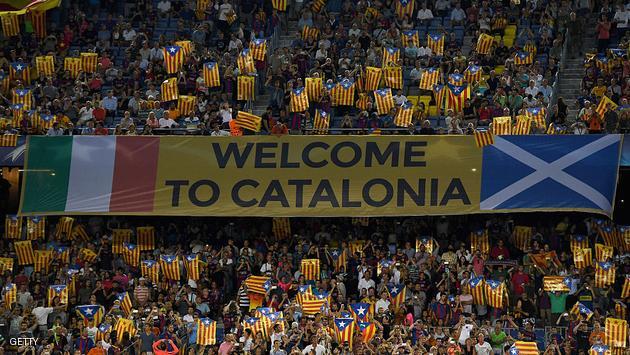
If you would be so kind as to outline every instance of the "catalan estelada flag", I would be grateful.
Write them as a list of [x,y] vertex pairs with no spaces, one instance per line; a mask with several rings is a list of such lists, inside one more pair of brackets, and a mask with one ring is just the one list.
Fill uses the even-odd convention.
[[322,78],[318,77],[306,77],[305,80],[305,86],[307,94],[309,101],[318,102],[322,95],[323,89],[323,85]]
[[5,218],[5,238],[10,239],[21,239],[22,231],[22,218],[15,215],[7,215]]
[[525,114],[526,116],[531,118],[536,123],[538,127],[546,127],[546,115],[547,113],[545,108],[543,107],[530,107],[525,110]]
[[318,29],[314,27],[304,26],[302,30],[302,39],[305,40],[317,40],[317,39],[319,35],[319,29]]
[[30,11],[30,14],[33,28],[35,33],[39,39],[43,39],[47,37],[46,15],[46,11]]
[[399,127],[408,127],[412,124],[414,111],[412,103],[406,100],[402,105],[398,106],[394,118],[394,124]]
[[157,261],[153,260],[143,260],[141,263],[141,273],[142,277],[148,278],[151,282],[155,283],[159,282],[159,264]]
[[402,32],[401,37],[402,45],[405,47],[411,47],[411,45],[414,45],[415,47],[419,47],[420,43],[419,36],[419,32],[416,30],[408,30]]
[[70,72],[72,78],[77,78],[82,69],[81,70],[82,66],[81,58],[77,58],[68,57],[64,58],[64,70]]
[[446,95],[448,91],[450,90],[446,89],[446,85],[440,84],[435,84],[432,88],[432,93],[434,98],[435,104],[436,105],[438,110],[444,108],[445,103],[446,99]]
[[311,4],[311,8],[314,12],[319,13],[321,10],[326,4],[326,0],[314,0]]
[[570,287],[572,282],[570,277],[562,276],[543,276],[543,290],[550,292],[570,292]]
[[203,263],[199,258],[197,254],[190,254],[185,256],[184,257],[184,267],[186,271],[187,277],[189,279],[195,280],[199,280],[201,272],[201,267]]
[[610,285],[614,284],[616,271],[615,265],[611,262],[597,262],[595,265],[595,286],[599,288],[605,288]]
[[395,6],[395,12],[398,18],[402,20],[405,16],[406,16],[408,20],[413,20],[414,2],[414,0],[394,0]]
[[44,271],[45,273],[49,272],[50,265],[53,260],[53,250],[35,250],[34,253],[35,262],[34,265],[34,272],[40,272]]
[[355,86],[353,81],[349,79],[344,79],[336,85],[333,89],[331,93],[332,99],[332,103],[337,106],[352,106],[354,103],[355,90]]
[[34,264],[35,260],[32,244],[30,240],[24,241],[15,241],[14,245],[15,251],[17,255],[18,265],[30,265]]
[[177,82],[177,78],[168,78],[162,82],[161,87],[161,101],[164,102],[176,100],[179,98],[178,87]]
[[435,34],[430,33],[428,34],[427,35],[427,45],[435,56],[442,56],[444,53],[445,38],[444,34]]
[[470,291],[473,298],[473,303],[475,304],[482,305],[486,305],[485,296],[485,280],[483,276],[478,276],[476,277],[472,277],[469,282]]
[[612,355],[612,353],[609,346],[604,344],[594,344],[589,350],[588,355]]
[[560,267],[561,264],[555,251],[554,250],[546,252],[530,253],[528,254],[531,261],[535,266],[541,269],[546,272],[548,272],[552,266]]
[[11,309],[13,304],[17,302],[17,285],[12,283],[10,283],[3,287],[3,297],[4,305],[7,309]]
[[138,267],[140,259],[140,251],[137,245],[132,243],[124,242],[122,252],[123,259],[127,265],[134,267]]
[[383,48],[382,63],[382,67],[397,66],[398,66],[400,58],[400,51],[398,48],[390,47]]
[[605,73],[607,73],[611,70],[613,69],[614,62],[604,55],[600,55],[602,56],[597,56],[595,59],[595,66],[599,69]]
[[143,227],[137,227],[136,232],[136,243],[140,251],[146,251],[155,249],[155,228],[152,226],[145,226]]
[[494,43],[494,37],[490,35],[483,33],[481,33],[478,38],[476,48],[477,53],[486,55],[489,54]]
[[3,33],[6,38],[17,36],[20,32],[20,27],[19,22],[18,15],[9,12],[5,12],[0,15],[1,20]]
[[346,255],[346,251],[342,249],[333,249],[330,253],[333,262],[333,266],[336,272],[345,272],[346,270],[347,259]]
[[424,236],[426,237],[417,237],[415,243],[415,248],[416,252],[425,252],[429,254],[432,254],[436,246],[433,238]]
[[472,85],[473,84],[479,82],[482,78],[483,70],[481,66],[473,65],[469,65],[464,72],[464,77],[467,82]]
[[598,262],[603,262],[612,260],[614,254],[614,250],[613,246],[603,245],[605,244],[596,243],[595,246],[595,257]]
[[216,62],[208,62],[203,65],[203,76],[205,84],[208,88],[217,87],[221,87],[218,65]]
[[247,329],[251,329],[252,334],[262,333],[264,339],[268,336],[268,327],[269,325],[268,320],[261,317],[247,317],[242,321],[243,330]]
[[532,119],[529,117],[524,115],[520,115],[516,117],[516,122],[513,128],[513,129],[512,133],[516,135],[527,135],[530,133],[531,129]]
[[586,235],[578,234],[572,234],[570,238],[570,246],[571,250],[589,248],[589,241],[587,236]]
[[374,306],[369,303],[354,303],[350,305],[350,310],[357,322],[365,322],[370,320],[374,313]]
[[97,71],[98,61],[98,57],[97,53],[87,52],[82,52],[84,53],[80,53],[81,65],[83,72],[89,73],[93,73]]
[[372,101],[370,97],[364,92],[358,94],[358,98],[356,102],[355,103],[355,107],[362,111],[364,111],[368,110],[368,109],[372,103]]
[[302,299],[302,310],[303,314],[307,315],[311,315],[321,313],[324,309],[328,307],[328,299],[324,297],[317,297],[309,296],[311,297],[306,297]]
[[533,63],[533,56],[531,53],[524,51],[519,51],[515,54],[514,59],[514,64],[519,65],[528,65]]
[[[1,136],[0,137],[0,146],[3,147],[13,147],[17,146],[18,135],[16,134],[5,134]],[[14,127],[18,127],[19,125],[19,121],[17,122],[16,123],[14,118]]]
[[[215,321],[208,318],[201,318],[197,320],[196,344],[204,346],[211,345],[215,345],[217,341],[216,330],[217,329]],[[285,0],[278,0],[281,1],[287,1]]]
[[291,228],[290,219],[287,217],[274,217],[272,220],[272,232],[276,238],[287,238],[291,236]]
[[588,320],[592,317],[593,313],[593,311],[591,310],[583,304],[578,301],[574,305],[571,309],[569,313],[577,316],[582,315]]
[[453,73],[448,76],[448,83],[454,85],[458,86],[464,84],[464,80],[465,78],[463,74],[457,73]]
[[123,293],[118,293],[116,296],[116,300],[120,301],[119,302],[120,309],[124,312],[127,317],[131,314],[133,306],[132,301],[130,297],[128,292],[121,292]]
[[114,329],[116,332],[116,338],[119,344],[123,338],[123,333],[128,333],[130,338],[135,337],[137,331],[133,320],[124,318],[118,318],[114,327]]
[[82,224],[78,224],[72,228],[70,235],[70,239],[80,241],[88,241],[90,237]]
[[471,252],[475,252],[478,250],[484,253],[488,253],[490,249],[488,230],[486,229],[480,229],[470,233],[471,247]]
[[587,248],[581,249],[577,248],[573,250],[573,261],[576,268],[580,270],[593,265],[593,261],[592,250],[591,248]]
[[493,134],[498,135],[511,135],[512,133],[512,121],[511,117],[507,116],[504,116],[500,117],[494,117],[493,119],[492,126],[492,130]]
[[287,5],[287,0],[272,0],[272,6],[275,10],[283,12],[286,11]]
[[13,272],[14,258],[0,257],[0,273],[5,273],[3,272],[8,271]]
[[251,275],[245,280],[245,284],[247,287],[248,292],[260,294],[266,294],[271,287],[272,286],[270,278],[265,276],[257,276]]
[[243,111],[239,111],[235,120],[236,124],[241,128],[256,132],[259,132],[261,127],[262,118],[253,114]]
[[60,300],[60,304],[68,304],[68,289],[66,285],[52,285],[48,287],[47,297],[47,301],[48,307],[54,307],[54,300],[57,296]]
[[605,325],[605,343],[611,347],[618,348],[624,348],[627,346],[628,330],[628,324],[626,320],[620,319],[610,318],[606,318]]
[[300,272],[304,276],[306,280],[320,280],[320,263],[319,259],[302,259],[300,266]]
[[484,131],[474,130],[474,134],[476,145],[479,148],[494,144],[494,138],[491,131],[486,130]]
[[68,264],[70,263],[70,249],[68,246],[56,245],[52,250],[54,254],[54,258],[58,259],[61,263]]
[[239,75],[237,79],[237,100],[241,101],[254,100],[255,78],[254,76],[243,75]]
[[383,68],[383,79],[384,85],[393,89],[402,89],[403,83],[402,67],[398,66],[389,66]]
[[185,58],[191,54],[192,52],[192,42],[189,40],[181,40],[175,42],[175,45],[179,46],[183,52],[184,58]]
[[514,227],[513,236],[514,244],[519,250],[524,251],[528,250],[530,245],[531,240],[533,233],[533,228],[529,226],[518,226],[518,225]]
[[624,283],[622,288],[621,297],[621,298],[625,298],[623,299],[630,297],[630,274],[627,274],[625,277]]
[[265,39],[252,39],[254,40],[250,41],[249,48],[253,59],[260,61],[264,61],[266,59],[267,49],[267,43]]
[[166,279],[179,281],[180,279],[179,257],[175,255],[160,255],[160,267],[164,276]]
[[89,249],[85,248],[82,248],[79,253],[79,258],[88,262],[93,263],[96,259],[98,255],[93,251]]
[[30,110],[34,106],[34,102],[32,92],[32,90],[28,89],[13,89],[12,102],[13,105],[21,104],[23,110]]
[[184,59],[184,55],[183,51],[181,47],[176,45],[172,45],[164,48],[163,47],[164,66],[168,74],[174,74],[178,72],[181,68],[183,64]]
[[247,75],[256,73],[256,70],[251,51],[247,47],[241,51],[241,52],[237,58],[237,66],[241,75]]
[[124,243],[128,243],[131,241],[131,237],[133,233],[131,229],[113,229],[112,232],[112,252],[115,254],[123,254],[123,247]]
[[618,107],[618,106],[615,102],[610,99],[605,95],[603,95],[598,104],[596,108],[596,111],[602,119],[604,115],[607,111],[611,110],[615,111]]
[[403,284],[394,284],[387,286],[388,296],[389,294],[390,301],[395,310],[403,305],[406,297],[406,286]]
[[447,103],[447,108],[452,109],[456,113],[463,111],[465,101],[470,98],[471,93],[469,85],[465,84],[460,86],[450,84],[447,84],[448,92]]
[[539,355],[538,347],[536,342],[516,341],[508,351],[508,354],[513,355]]
[[304,87],[300,87],[298,88],[293,88],[291,91],[289,109],[290,112],[302,112],[308,110],[309,106],[309,102],[307,94]]
[[373,338],[376,334],[377,330],[375,324],[371,322],[357,322],[358,327],[361,332],[362,339],[364,343],[369,343]]
[[489,306],[500,309],[504,307],[505,302],[507,294],[505,283],[495,280],[485,280],[485,298]]
[[385,88],[383,89],[375,90],[374,93],[375,101],[378,114],[381,115],[387,114],[394,106],[394,102],[391,90],[390,88]]
[[195,112],[195,107],[197,103],[197,99],[196,96],[192,96],[180,95],[179,94],[177,107],[181,114],[187,116],[194,112]]
[[83,326],[92,326],[96,327],[100,324],[103,318],[104,314],[104,310],[102,306],[98,305],[81,305],[76,307],[76,312],[83,320]]
[[315,114],[313,120],[313,134],[317,134],[322,135],[328,134],[328,131],[330,123],[330,118],[328,113],[320,109],[316,109]]
[[382,74],[382,69],[377,67],[366,67],[364,75],[364,89],[367,91],[373,91],[378,89]]
[[335,318],[334,322],[335,326],[335,331],[337,338],[338,343],[342,344],[347,342],[350,350],[352,350],[354,331],[354,323],[355,325],[354,319],[350,318]]
[[[27,220],[26,229],[27,239],[32,240],[39,239],[43,239],[45,235],[46,222],[46,218],[42,216],[32,216],[26,218]],[[5,228],[6,231],[6,225]]]
[[38,73],[40,77],[45,76],[52,76],[55,70],[54,67],[54,57],[49,55],[45,56],[38,56],[35,58],[36,68]]

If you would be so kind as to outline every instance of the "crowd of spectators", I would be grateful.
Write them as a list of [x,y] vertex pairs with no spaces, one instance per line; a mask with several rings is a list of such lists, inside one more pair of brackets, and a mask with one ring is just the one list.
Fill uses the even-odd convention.
[[[577,236],[582,246],[594,247],[594,243],[603,243],[601,232],[610,224],[591,217],[548,215],[541,219],[533,215],[336,219],[291,218],[289,230],[272,228],[271,219],[220,219],[216,218],[140,219],[94,217],[74,220],[75,225],[82,224],[88,238],[70,238],[55,227],[56,219],[48,218],[45,238],[33,241],[35,250],[65,246],[66,260],[58,255],[38,272],[32,265],[5,267],[0,280],[3,289],[13,283],[17,288],[16,303],[9,308],[5,303],[0,319],[1,349],[22,354],[176,354],[230,354],[507,354],[515,341],[537,341],[540,354],[582,354],[603,343],[605,318],[627,319],[627,298],[622,298],[622,287],[630,268],[624,249],[614,249],[614,256],[606,256],[616,270],[616,278],[608,287],[596,283],[592,266],[578,269],[570,247]],[[115,230],[154,225],[156,249],[142,252],[139,260],[159,260],[161,255],[178,255],[180,262],[188,255],[196,255],[201,265],[198,278],[181,265],[179,279],[167,279],[163,272],[157,280],[144,276],[112,247]],[[352,305],[361,302],[370,310],[365,320],[376,327],[367,338],[357,326],[352,342],[336,341],[334,319],[340,317],[352,318]],[[506,285],[502,307],[479,304],[472,286],[478,276]],[[217,343],[209,346],[197,345],[197,321],[206,317],[217,322]],[[307,285],[313,294],[326,295],[328,302],[318,311],[307,313],[298,299]],[[86,323],[77,311],[79,305],[103,306],[101,324]],[[568,292],[547,292],[542,277],[556,275],[570,279]],[[75,285],[64,305],[56,295],[49,304],[46,295],[49,285]],[[301,259],[319,259],[320,269],[314,280],[306,280],[300,268]],[[247,329],[247,320],[262,316],[278,312],[264,332]],[[244,282],[252,275],[269,277],[263,296],[248,289]],[[112,330],[118,319],[131,319],[136,334]],[[15,258],[14,240],[2,239],[0,246],[4,258]],[[484,229],[490,238],[486,248],[472,242],[470,234]],[[515,238],[516,225],[532,227],[528,239]],[[392,287],[406,288],[399,304],[391,297]],[[16,344],[14,339],[36,337],[37,344]],[[126,292],[131,302],[127,311],[118,296]],[[340,266],[334,256],[344,253],[347,261]],[[93,250],[96,255],[90,263],[83,249]],[[588,312],[571,310],[578,301]]]
[[[269,53],[264,61],[255,61],[257,94],[269,94],[268,109],[262,115],[262,132],[304,132],[312,128],[316,109],[332,113],[331,127],[368,131],[381,128],[404,128],[406,133],[432,133],[469,134],[478,126],[488,126],[496,116],[518,116],[531,107],[549,108],[548,121],[569,126],[577,122],[575,117],[567,117],[567,102],[551,106],[554,83],[562,53],[566,28],[572,33],[572,45],[593,34],[585,26],[587,16],[609,16],[608,26],[621,34],[627,25],[627,5],[620,4],[614,12],[612,3],[596,1],[415,1],[411,17],[397,15],[395,9],[399,0],[371,1],[328,0],[318,11],[318,1],[288,1],[286,12],[275,10],[271,1],[170,1],[63,1],[60,8],[48,12],[48,36],[41,41],[33,32],[33,27],[26,16],[20,35],[4,39],[0,75],[7,78],[10,64],[20,60],[31,65],[32,83],[12,80],[2,87],[5,131],[11,133],[51,134],[156,134],[164,127],[175,127],[209,135],[228,135],[229,122],[244,108],[251,109],[251,103],[237,99],[238,56],[254,37],[268,39]],[[397,107],[409,100],[414,106],[412,127],[397,127],[394,122],[395,110],[379,115],[373,102],[373,93],[367,93],[369,103],[359,109],[354,106],[333,107],[329,90],[305,112],[289,112],[291,88],[304,85],[304,78],[317,75],[326,81],[337,82],[345,77],[354,80],[358,92],[367,67],[381,67],[383,48],[400,48],[401,55],[398,63],[391,63],[402,67],[403,86],[392,93]],[[484,72],[481,80],[471,80],[472,95],[461,110],[436,104],[434,92],[418,89],[419,80],[428,67],[440,67],[442,83],[452,82],[451,74],[464,74],[468,66],[480,66]],[[196,96],[196,104],[192,113],[183,115],[175,101],[161,102],[160,84],[167,76],[162,49],[178,40],[190,40],[193,48],[176,76],[180,95]],[[618,59],[623,72],[613,71],[607,79],[621,108],[618,112],[619,125],[602,128],[611,133],[626,129],[629,123],[624,101],[628,91],[626,54]],[[76,78],[64,66],[64,57],[77,57],[81,52],[97,52],[98,64],[95,72],[80,72]],[[11,88],[33,88],[35,107],[19,115],[11,108]],[[202,73],[202,64],[217,61],[221,77],[221,87],[207,88]],[[56,72],[48,76],[35,74],[35,56],[54,55]],[[496,42],[486,56],[475,51],[476,38],[482,33],[493,35]],[[444,34],[444,55],[435,55],[427,42],[427,34]],[[402,32],[418,29],[419,45],[402,43]],[[532,55],[531,64],[515,65],[515,54],[523,49]],[[52,115],[59,126],[42,128],[33,118]],[[277,47],[278,35],[293,39],[289,47]],[[318,37],[303,36],[305,27],[318,30]],[[540,123],[532,125],[532,133],[546,132]],[[597,36],[603,37],[605,25],[597,26]],[[289,24],[296,21],[297,31],[288,32]],[[619,45],[625,52],[626,40]]]

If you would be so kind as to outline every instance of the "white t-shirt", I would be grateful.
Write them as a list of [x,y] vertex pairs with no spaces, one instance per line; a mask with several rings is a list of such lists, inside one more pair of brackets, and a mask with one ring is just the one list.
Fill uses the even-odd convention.
[[461,345],[465,345],[465,341],[470,337],[470,334],[473,328],[475,327],[471,324],[464,324],[461,329],[460,332],[459,342]]
[[363,289],[364,287],[367,291],[371,287],[375,287],[375,283],[374,280],[367,280],[363,278],[359,279],[358,288],[359,291]]
[[417,14],[417,19],[422,20],[432,19],[434,17],[431,10],[429,9],[420,9]]
[[326,350],[326,349],[323,345],[319,344],[317,344],[314,348],[312,344],[311,344],[307,346],[306,346],[302,352],[302,354],[310,354],[313,349],[315,350],[315,354],[317,355],[321,355],[325,354]]
[[33,309],[31,313],[36,317],[38,325],[42,326],[47,324],[48,319],[48,315],[52,313],[55,310],[51,307],[41,307],[41,306]]
[[175,121],[169,118],[162,118],[159,120],[159,124],[161,128],[170,128],[174,125],[177,125]]
[[379,299],[376,303],[375,310],[377,314],[381,308],[385,310],[386,311],[388,310],[390,305],[390,301],[388,300]]
[[157,8],[162,12],[166,12],[170,10],[171,9],[171,5],[170,1],[163,0],[158,3]]
[[483,344],[481,344],[477,343],[475,346],[475,350],[478,355],[489,355],[492,353],[492,349],[491,345],[487,342],[484,341]]

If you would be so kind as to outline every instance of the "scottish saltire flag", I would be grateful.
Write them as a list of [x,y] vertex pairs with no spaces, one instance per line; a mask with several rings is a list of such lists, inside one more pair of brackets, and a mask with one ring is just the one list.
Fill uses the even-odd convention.
[[611,216],[617,178],[621,139],[620,135],[585,135],[581,136],[559,136],[552,140],[542,136],[497,136],[493,145],[484,147],[483,156],[480,210],[503,210],[560,209],[603,212]]

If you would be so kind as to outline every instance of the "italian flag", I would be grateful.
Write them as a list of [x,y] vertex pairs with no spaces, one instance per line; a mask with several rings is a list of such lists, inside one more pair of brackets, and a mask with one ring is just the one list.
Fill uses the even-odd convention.
[[153,212],[159,148],[159,137],[83,136],[66,136],[60,137],[30,136],[28,141],[23,188],[21,202],[21,213],[27,214],[90,213],[107,212],[128,213]]

